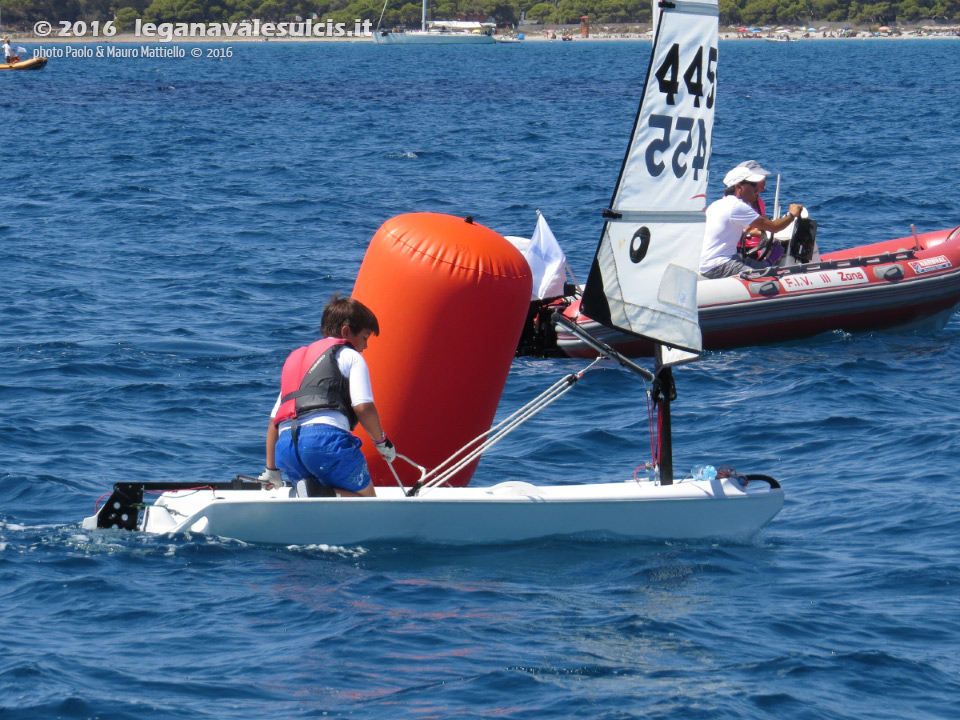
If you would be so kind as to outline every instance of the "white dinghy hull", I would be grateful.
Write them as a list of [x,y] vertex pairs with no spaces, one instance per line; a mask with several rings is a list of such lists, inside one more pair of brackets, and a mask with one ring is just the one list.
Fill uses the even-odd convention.
[[[377,498],[295,498],[288,488],[273,490],[226,490],[206,488],[163,492],[154,503],[143,509],[136,529],[158,535],[192,532],[255,543],[287,545],[352,545],[390,540],[443,544],[498,544],[558,536],[642,540],[715,539],[747,541],[782,509],[784,494],[775,481],[751,480],[745,489],[732,480],[697,481],[690,479],[664,485],[646,480],[584,485],[540,486],[514,481],[484,488],[433,488],[419,497],[406,497],[399,488],[378,488]],[[97,514],[84,520],[84,529],[111,527],[105,514],[111,510],[112,497]]]

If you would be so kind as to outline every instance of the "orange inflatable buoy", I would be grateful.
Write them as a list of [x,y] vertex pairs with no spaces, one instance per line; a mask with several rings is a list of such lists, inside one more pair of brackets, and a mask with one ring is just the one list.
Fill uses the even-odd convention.
[[[522,255],[497,232],[466,219],[431,212],[400,215],[383,224],[371,241],[358,274],[352,296],[369,307],[377,317],[381,333],[372,339],[364,355],[370,369],[372,386],[382,425],[399,452],[430,470],[491,427],[528,310],[532,284],[530,269]],[[373,479],[376,485],[396,485],[396,480],[364,431],[357,427]],[[420,477],[417,470],[400,459],[393,464],[405,486],[411,486]],[[475,470],[475,462],[458,473],[450,484],[465,486]]]

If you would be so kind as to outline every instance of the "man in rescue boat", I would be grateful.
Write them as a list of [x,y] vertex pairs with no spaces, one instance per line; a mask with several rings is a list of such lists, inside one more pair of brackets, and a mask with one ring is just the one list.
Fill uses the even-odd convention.
[[725,194],[707,208],[705,230],[700,263],[700,273],[707,278],[714,279],[736,275],[745,270],[769,268],[768,263],[748,257],[738,255],[737,248],[744,231],[756,230],[775,233],[787,228],[802,213],[803,205],[795,203],[790,205],[788,214],[774,221],[761,215],[754,206],[758,198],[758,188],[766,179],[766,173],[754,161],[753,166],[748,166],[751,160],[732,169],[724,178]]
[[[780,245],[764,243],[765,235],[761,230],[753,228],[744,232],[737,250],[742,255],[763,261],[768,265],[775,265],[783,253],[783,249]],[[756,199],[752,206],[760,215],[766,216],[765,202],[762,195],[766,188],[766,178],[770,177],[770,172],[765,170],[755,160],[748,160],[741,163],[737,167],[745,167],[754,171],[758,174],[763,175],[765,179],[758,183]]]
[[6,63],[12,64],[20,61],[20,58],[11,44],[9,38],[5,36],[3,39],[3,43],[2,48]]
[[372,311],[354,298],[334,296],[323,311],[320,329],[325,338],[291,352],[283,367],[280,394],[272,411],[266,438],[266,469],[259,479],[269,485],[281,486],[284,476],[295,484],[299,497],[324,495],[323,488],[332,488],[339,496],[376,496],[368,468],[360,449],[361,440],[349,432],[360,423],[375,443],[375,447],[388,463],[395,459],[396,451],[384,432],[373,399],[368,368],[361,354],[366,349],[370,336],[379,334],[379,324]]

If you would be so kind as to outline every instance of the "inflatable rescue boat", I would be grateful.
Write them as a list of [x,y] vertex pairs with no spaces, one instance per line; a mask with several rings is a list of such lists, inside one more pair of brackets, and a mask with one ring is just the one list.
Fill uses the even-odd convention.
[[47,58],[41,56],[12,63],[0,63],[0,70],[34,70],[43,68],[48,62]]
[[[960,227],[919,234],[820,255],[816,246],[816,223],[806,219],[796,233],[789,227],[789,248],[780,265],[721,279],[701,278],[697,285],[699,317],[705,351],[803,339],[831,331],[861,332],[894,329],[942,330],[960,301]],[[596,352],[575,335],[561,328],[553,332],[549,318],[555,310],[628,357],[646,357],[652,354],[651,342],[604,326],[580,312],[580,295],[575,291],[563,299],[539,304],[531,311],[518,354],[551,356],[594,357]]]

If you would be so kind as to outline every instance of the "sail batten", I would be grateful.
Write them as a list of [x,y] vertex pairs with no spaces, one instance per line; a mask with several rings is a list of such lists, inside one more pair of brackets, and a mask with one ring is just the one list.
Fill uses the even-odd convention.
[[696,14],[711,17],[719,17],[719,11],[718,4],[713,3],[679,0],[669,3],[673,6],[669,9],[689,14]]
[[611,219],[621,220],[631,222],[687,223],[704,223],[704,216],[702,210],[690,211],[652,211],[638,210],[636,211],[624,210],[614,213],[616,217]]
[[672,347],[698,353],[701,347],[696,291],[712,137],[718,51],[718,0],[682,0],[661,4],[654,45],[636,120],[600,240],[583,295],[583,311],[598,321]]

